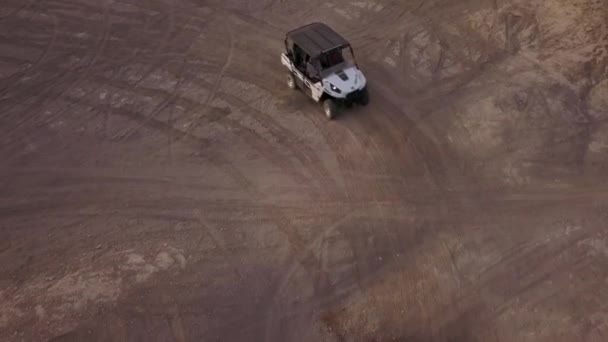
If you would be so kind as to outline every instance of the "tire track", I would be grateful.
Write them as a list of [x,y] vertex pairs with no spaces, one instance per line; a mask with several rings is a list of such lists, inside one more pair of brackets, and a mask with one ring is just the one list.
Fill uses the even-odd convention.
[[[400,262],[402,260],[397,257],[403,252],[398,248],[397,241],[399,241],[399,236],[394,230],[389,228],[386,220],[381,220],[382,224],[382,229],[388,243],[388,248],[390,249],[388,258],[392,259],[392,263],[396,266],[399,273],[406,277],[407,273],[404,267]],[[383,165],[387,165],[388,160],[383,155],[377,146],[376,139],[372,133],[369,137],[376,148],[377,156],[372,153],[368,149],[364,149],[365,153],[372,164],[375,165],[375,169],[381,170]],[[380,198],[375,194],[380,193],[384,199],[392,198],[387,194],[386,189],[381,185],[378,186],[376,186],[376,191],[372,192],[372,201],[371,205],[375,207],[381,218],[391,217],[387,213],[385,209],[380,203]],[[405,295],[404,292],[404,288],[401,288],[399,293],[401,302],[404,302]],[[352,137],[356,140],[358,135],[352,133],[351,129],[345,128],[350,132]],[[399,182],[399,185],[403,186],[403,182]],[[359,146],[363,145],[357,140]],[[371,226],[368,230],[372,231]]]
[[22,11],[25,9],[26,9],[36,2],[37,1],[32,0],[30,1],[29,1],[24,5],[21,6],[4,16],[0,17],[0,22],[9,18],[17,15]]
[[[188,60],[188,56],[197,38],[193,38],[189,44],[182,58],[183,60],[177,76],[177,80],[169,96],[162,101],[147,115],[147,119],[142,122],[137,126],[121,134],[114,137],[124,141],[128,139],[140,129],[145,126],[147,122],[153,118],[169,106],[173,104],[178,95],[179,90],[183,86],[182,83],[186,86],[191,83],[192,79],[196,76],[192,73],[187,77],[183,77],[184,73],[187,69]],[[182,26],[185,27],[191,22],[191,18]],[[201,32],[199,32],[200,37]]]
[[[149,66],[131,86],[124,91],[132,91],[137,88],[146,78],[165,63],[165,58],[161,57],[161,53],[165,48],[169,46],[168,42],[174,39],[187,28],[190,22],[196,18],[195,16],[189,14],[187,17],[187,22],[183,25],[171,36],[171,32],[175,27],[176,7],[172,6],[170,15],[168,16],[169,22],[163,36],[160,40],[153,53],[156,62]],[[187,62],[185,59],[178,75],[178,81],[174,87],[172,94],[166,98],[158,105],[153,109],[152,114],[148,116],[151,119],[170,104],[175,98],[179,87],[183,81],[182,76]],[[140,126],[134,129],[126,131],[125,133],[115,135],[114,138],[124,138],[131,135],[137,130],[144,126],[146,122],[138,118],[138,122],[140,122]],[[193,40],[190,44],[187,50],[188,52],[195,40]],[[137,54],[136,52],[133,56],[132,61],[134,61]]]
[[379,42],[381,37],[386,37],[387,27],[400,27],[396,24],[408,10],[403,8],[394,0],[390,0],[387,5],[386,2],[379,2],[383,7],[378,13],[368,9],[368,15],[366,16],[365,25],[356,25],[355,28],[350,29],[346,28],[345,33],[346,37],[353,37],[353,42],[361,41],[356,48],[359,54],[368,54],[376,49],[375,47]]
[[53,28],[50,41],[46,46],[41,54],[32,65],[23,70],[11,75],[7,78],[2,79],[0,80],[2,83],[6,82],[7,86],[3,88],[0,88],[0,97],[1,99],[14,84],[22,80],[32,73],[47,57],[52,49],[55,45],[58,33],[58,21],[56,17],[52,15],[48,15],[52,20],[53,24]]
[[[229,43],[229,51],[224,63],[221,68],[211,88],[210,94],[202,105],[201,113],[204,113],[204,110],[208,110],[211,103],[219,90],[222,80],[226,71],[232,62],[233,56],[234,56],[235,42],[233,30],[232,25],[230,22],[230,15],[224,17],[224,24],[226,25],[226,29],[228,33]],[[185,131],[190,134],[194,129],[198,127],[200,119],[203,116],[201,115],[194,114],[192,118],[192,125]]]
[[[211,237],[214,243],[227,255],[229,251],[227,247],[227,244],[220,231],[212,224],[205,220],[204,216],[200,210],[196,209],[194,213],[195,217],[199,223],[204,229]],[[233,271],[237,278],[242,281],[244,279],[238,268],[233,266]],[[226,262],[230,264],[230,260],[227,258]]]
[[205,147],[210,144],[207,139],[188,134],[162,121],[153,118],[151,119],[139,113],[140,112],[121,108],[116,108],[109,105],[101,105],[97,102],[84,102],[87,104],[95,104],[99,107],[99,111],[106,111],[112,113],[110,114],[127,118],[141,124],[145,122],[145,126],[155,130],[173,139],[182,139],[187,142],[198,148]]
[[[401,251],[395,243],[398,239],[398,236],[395,231],[391,231],[385,221],[381,226],[387,241],[389,241],[388,247],[388,251],[391,256],[392,262],[398,268],[399,272],[405,276],[407,275],[406,269],[404,267],[396,256],[400,254]],[[359,149],[365,151],[369,161],[379,170],[384,163],[384,157],[380,160],[372,153],[368,149],[364,148],[357,135],[347,128],[350,135],[355,142]],[[376,194],[378,192],[382,194],[387,198],[386,192],[382,187],[378,187],[371,194],[370,206],[375,206],[381,217],[386,217],[386,213]],[[349,179],[356,179],[356,177],[353,173],[354,167],[347,165],[350,163],[341,163],[341,166],[347,166],[350,174],[345,176]],[[359,188],[355,185],[349,188],[351,193],[357,194],[359,192]],[[377,146],[377,144],[373,135],[369,134],[370,139],[372,139],[373,144]],[[404,296],[403,289],[401,289],[400,295],[403,301]],[[340,148],[337,148],[333,151],[339,154]],[[347,157],[344,157],[343,160],[351,160]],[[325,130],[320,128],[319,131],[322,132]],[[372,232],[372,227],[367,228]],[[364,196],[359,195],[362,199]],[[400,185],[404,185],[401,181]]]
[[299,184],[308,184],[312,181],[300,172],[298,170],[289,160],[289,157],[285,155],[277,156],[278,153],[274,153],[272,144],[261,137],[259,135],[255,130],[245,127],[237,121],[230,119],[222,120],[221,125],[238,133],[238,137],[242,139],[247,145],[253,147],[256,151],[258,153],[273,164],[283,170]]
[[[327,128],[327,122],[322,121],[321,116],[317,116],[309,117],[309,119],[317,129],[324,137],[330,147],[333,147],[333,151],[338,159],[340,167],[338,171],[341,175],[341,178],[345,180],[346,186],[345,191],[345,195],[350,201],[354,200],[361,201],[365,207],[369,207],[369,202],[366,198],[368,194],[365,194],[366,189],[361,189],[361,187],[353,182],[356,178],[354,171],[357,167],[350,161],[352,161],[343,150],[343,145],[337,144],[334,134],[326,132]],[[361,150],[363,147],[358,139],[354,135],[349,135]],[[355,252],[354,254],[355,266],[358,271],[361,266]],[[357,286],[361,286],[363,280],[359,275],[356,279]],[[368,225],[367,231],[370,232],[372,231]],[[356,248],[354,245],[350,244],[352,249]],[[313,107],[312,103],[309,107]],[[352,134],[349,130],[348,132]]]
[[[142,117],[137,117],[138,127],[127,131],[122,134],[117,134],[112,137],[115,138],[120,138],[123,140],[134,134],[137,130],[149,123],[149,121],[153,119],[155,115],[159,113],[174,101],[179,87],[183,81],[182,76],[188,61],[184,60],[181,67],[176,84],[171,95],[159,103],[145,121]],[[160,44],[156,48],[153,54],[156,56],[157,62],[148,68],[133,84],[128,87],[125,91],[132,91],[137,88],[138,88],[139,84],[160,67],[164,61],[164,58],[160,58],[160,53],[168,44],[170,33],[175,24],[174,12],[172,11],[170,17],[169,15],[170,21]],[[179,30],[173,35],[173,38],[177,37],[187,26],[194,17],[190,16],[187,23],[181,26]],[[139,51],[133,53],[132,58],[127,62],[135,61]],[[159,127],[156,123],[150,123],[150,126],[154,126]],[[187,49],[189,51],[193,41]],[[178,136],[174,133],[172,133],[173,137]],[[106,113],[106,115],[110,115],[111,111]],[[135,118],[131,114],[130,118]]]
[[39,94],[40,100],[36,101],[25,110],[21,111],[20,115],[24,115],[25,119],[17,123],[13,131],[9,133],[8,138],[10,139],[14,138],[16,132],[18,132],[20,127],[32,121],[38,115],[34,114],[27,115],[33,108],[47,106],[57,101],[64,94],[70,91],[88,77],[94,65],[103,51],[105,45],[108,39],[108,35],[110,27],[110,23],[108,15],[108,9],[109,3],[106,3],[103,9],[103,15],[104,19],[102,25],[103,26],[102,33],[95,47],[95,52],[90,61],[79,76],[65,88],[50,97],[50,99],[42,95],[53,92],[54,90],[50,89],[45,92],[43,90],[43,94]]
[[[163,49],[168,46],[168,43],[171,33],[175,26],[175,6],[173,6],[168,16],[168,23],[164,33],[159,43],[153,53],[156,62],[149,66],[131,86],[131,87],[125,91],[131,91],[135,89],[150,75],[156,70],[162,66],[165,61],[163,58],[160,58],[160,54]],[[154,112],[162,110],[161,107],[166,106],[168,102],[165,99],[153,109],[150,118],[154,117]],[[115,134],[113,138],[125,139],[125,136],[132,130],[127,130],[126,132],[119,134]],[[176,37],[187,27],[184,25],[175,33],[172,38]],[[174,88],[175,93],[179,85],[181,78],[181,72]]]
[[[49,118],[47,118],[46,122],[49,122],[64,114],[70,109],[72,105],[68,105],[70,106],[65,107],[54,115]],[[158,54],[169,38],[167,34],[171,31],[167,29],[167,33],[162,41],[163,43],[159,45],[155,53]],[[154,67],[150,69],[136,81],[136,84],[132,88],[137,87],[138,82],[139,82],[156,69]],[[98,86],[93,88],[89,91],[82,96],[85,97],[95,92],[106,84],[101,84]],[[132,53],[131,60],[126,62],[134,61],[139,55],[139,50]],[[57,95],[57,99],[67,92],[63,91],[63,92]],[[185,24],[182,29],[186,27]],[[174,134],[173,137],[178,136]],[[143,122],[140,119],[139,122]],[[77,102],[73,103],[76,104]]]
[[317,154],[315,150],[311,148],[301,139],[284,127],[268,114],[262,112],[244,104],[247,106],[246,112],[250,112],[251,115],[270,131],[271,134],[279,140],[282,144],[288,148],[296,159],[300,162],[301,166],[307,169],[310,174],[312,174],[316,181],[319,182],[326,196],[332,197],[335,195],[327,191],[330,189],[338,189],[339,187],[327,168]]
[[[443,179],[448,175],[441,171],[445,169],[443,161],[445,158],[439,146],[443,146],[435,136],[431,127],[426,124],[421,119],[417,120],[410,118],[409,115],[399,108],[416,109],[409,106],[394,101],[399,98],[393,90],[386,87],[380,82],[374,82],[372,78],[373,85],[380,90],[382,94],[387,94],[384,101],[376,101],[386,108],[387,117],[398,127],[404,125],[397,122],[405,122],[408,133],[408,145],[420,155],[420,160],[425,167],[432,183],[436,190],[445,193],[446,185]],[[397,119],[396,114],[401,114]]]
[[[331,189],[335,189],[337,185],[329,172],[312,148],[308,147],[306,143],[291,133],[268,114],[256,109],[246,102],[236,96],[224,91],[218,91],[218,95],[229,103],[237,105],[238,110],[248,115],[267,130],[283,146],[288,148],[293,157],[300,163],[300,167],[305,168],[320,184],[324,190]],[[225,120],[220,119],[206,122],[206,124],[215,123],[222,125]],[[199,79],[198,82],[205,86],[210,86],[207,82]],[[199,110],[197,108],[192,110]]]
[[[500,302],[498,306],[493,308],[492,315],[496,317],[500,316],[513,302],[517,298],[519,298],[527,292],[542,283],[550,279],[552,275],[558,274],[562,274],[574,268],[583,268],[580,266],[585,266],[584,262],[589,262],[589,258],[585,255],[579,257],[564,264],[559,262],[551,266],[551,260],[555,260],[563,253],[569,249],[574,247],[580,241],[584,240],[587,236],[583,234],[578,236],[568,241],[564,242],[564,245],[553,246],[545,248],[541,247],[536,247],[527,251],[513,255],[511,260],[505,259],[506,265],[500,262],[495,266],[502,266],[479,275],[479,280],[476,284],[472,285],[460,296],[455,300],[465,306],[467,302],[471,302],[476,295],[492,284],[500,284],[496,290],[502,289],[507,295],[505,299]],[[516,271],[523,268],[527,273],[516,273],[519,279],[519,284],[513,287],[507,280],[508,278],[513,276],[508,270]],[[529,261],[537,261],[531,265]],[[525,267],[521,266],[525,263]]]
[[[309,251],[305,250],[305,244],[297,233],[297,229],[292,225],[287,217],[279,211],[269,211],[270,217],[277,227],[287,238],[290,247],[295,255],[299,255],[296,262],[302,264],[306,272],[312,277],[314,277],[315,271],[307,265],[318,265],[320,261]],[[264,194],[259,192],[256,186],[247,180],[234,164],[220,154],[213,155],[213,160],[219,167],[236,181],[251,198],[259,201],[264,199]]]
[[[75,105],[80,103],[76,97],[73,102],[64,107],[59,111],[47,118],[45,120],[41,125],[45,125],[60,117],[73,107]],[[132,53],[127,60],[121,61],[120,65],[121,64],[127,64],[135,60],[138,56],[141,50],[139,48],[135,48]],[[81,97],[85,98],[90,95],[97,92],[101,88],[105,86],[105,84],[100,84],[99,86],[91,88],[90,90],[84,93]],[[45,85],[49,85],[51,83],[56,81],[52,79],[45,83]],[[85,121],[79,121],[75,123],[78,125]],[[149,23],[149,21],[146,21],[146,27]],[[111,81],[110,80],[106,80],[106,83]],[[69,72],[69,70],[65,70],[64,72]]]
[[[275,313],[275,307],[280,297],[284,292],[296,271],[301,267],[305,268],[311,276],[315,273],[306,266],[306,260],[310,258],[317,259],[314,256],[314,249],[321,245],[324,241],[325,237],[336,229],[342,224],[353,218],[352,214],[347,214],[333,223],[328,227],[324,229],[319,229],[319,233],[314,237],[312,241],[304,246],[296,252],[294,257],[289,265],[285,274],[278,276],[277,285],[273,290],[272,300],[269,304],[269,310],[267,314],[265,330],[265,341],[273,341],[277,339],[273,336],[278,330],[279,319],[283,313]],[[316,294],[320,290],[325,291],[323,287],[319,287],[319,283],[321,279],[317,277],[313,277],[313,285]],[[319,265],[321,261],[318,261],[312,265]]]
[[[327,128],[327,122],[321,121],[320,115],[314,116],[307,116],[307,118],[311,123],[323,137],[327,144],[329,145],[337,159],[339,164],[339,169],[336,171],[340,174],[340,178],[345,182],[344,194],[346,199],[350,201],[362,199],[360,198],[354,197],[358,192],[358,187],[352,184],[351,182],[354,178],[354,171],[356,168],[351,159],[347,158],[346,155],[341,152],[344,146],[337,143],[334,135],[330,133],[326,132]],[[309,104],[308,108],[312,111],[318,108],[313,108],[313,104]],[[347,175],[344,174],[344,166],[346,169]]]
[[[248,114],[267,129],[271,135],[281,142],[282,145],[288,148],[294,158],[299,162],[301,167],[307,170],[319,184],[324,192],[330,189],[336,189],[337,185],[329,172],[321,160],[313,149],[308,147],[305,142],[297,138],[294,134],[288,133],[288,130],[282,126],[267,114],[263,113],[242,102],[241,110]],[[236,98],[230,102],[236,103]],[[325,194],[331,196],[331,194],[327,193]]]
[[[285,234],[295,255],[299,255],[295,259],[294,264],[301,264],[307,273],[314,277],[314,265],[319,265],[320,263],[315,256],[308,251],[305,250],[305,245],[287,218],[281,212],[273,212],[272,219],[280,230]],[[240,182],[243,186],[243,189],[254,198],[259,199],[264,198],[264,195],[259,192],[254,185],[247,181],[238,170],[231,162],[220,155],[216,155],[213,159],[225,172],[235,179],[244,179]]]

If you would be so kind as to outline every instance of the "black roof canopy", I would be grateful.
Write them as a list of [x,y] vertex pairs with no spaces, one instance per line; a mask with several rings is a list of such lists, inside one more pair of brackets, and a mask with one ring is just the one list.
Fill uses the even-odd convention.
[[349,45],[349,42],[337,33],[331,28],[325,24],[321,23],[315,22],[291,31],[287,33],[287,38],[291,40],[312,57],[317,56],[326,51]]

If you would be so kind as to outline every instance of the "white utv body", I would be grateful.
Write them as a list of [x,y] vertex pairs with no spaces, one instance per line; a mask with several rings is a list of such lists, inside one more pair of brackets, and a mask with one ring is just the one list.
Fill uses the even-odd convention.
[[287,84],[292,89],[301,89],[317,102],[323,103],[324,112],[328,119],[334,119],[340,105],[350,106],[354,103],[365,105],[370,101],[367,89],[367,80],[358,67],[350,43],[328,26],[322,23],[312,23],[291,31],[287,33],[285,40],[286,51],[281,54],[281,62],[289,71],[287,77]]

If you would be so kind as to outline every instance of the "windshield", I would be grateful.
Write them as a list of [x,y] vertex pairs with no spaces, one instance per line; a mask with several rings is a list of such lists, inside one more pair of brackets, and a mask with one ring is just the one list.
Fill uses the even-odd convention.
[[321,55],[319,58],[321,69],[323,71],[345,63],[348,65],[355,65],[355,60],[350,47],[346,46],[348,47],[339,48],[332,50]]

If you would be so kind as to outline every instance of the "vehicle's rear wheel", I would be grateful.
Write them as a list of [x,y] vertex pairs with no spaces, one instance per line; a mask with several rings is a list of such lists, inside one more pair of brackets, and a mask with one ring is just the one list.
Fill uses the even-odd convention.
[[337,105],[335,101],[331,99],[327,99],[323,102],[323,106],[325,114],[327,118],[327,119],[332,120],[335,116],[337,113],[338,109]]
[[289,73],[287,76],[287,84],[290,89],[295,89],[297,88],[294,76],[292,75],[294,74]]
[[369,94],[367,88],[364,88],[362,91],[360,100],[359,101],[360,104],[364,106],[368,104],[369,102]]

